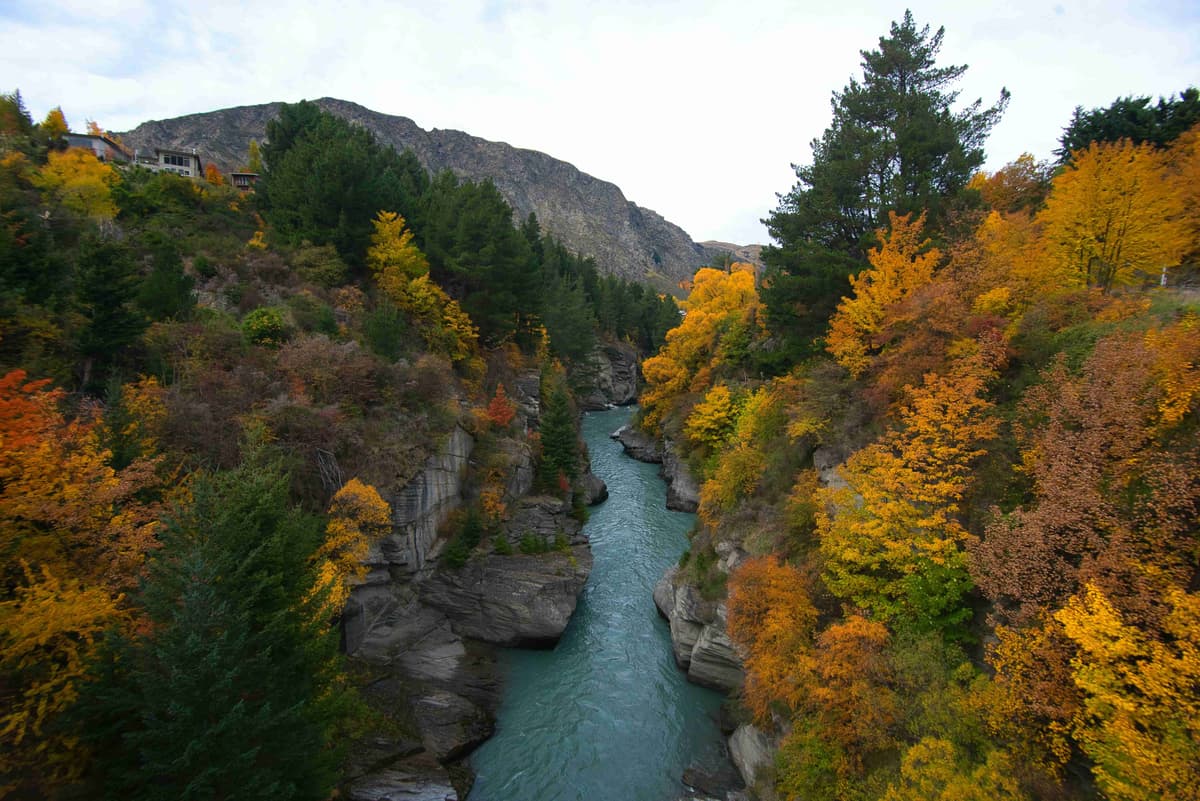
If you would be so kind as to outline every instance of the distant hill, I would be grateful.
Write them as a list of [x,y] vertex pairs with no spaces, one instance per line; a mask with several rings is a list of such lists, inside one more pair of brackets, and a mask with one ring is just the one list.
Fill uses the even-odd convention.
[[[472,181],[490,178],[512,206],[518,220],[535,211],[542,226],[570,248],[596,259],[600,271],[651,282],[667,290],[688,279],[710,256],[678,226],[626,199],[619,187],[582,172],[570,164],[540,152],[489,141],[456,130],[424,130],[409,118],[379,113],[347,101],[327,97],[314,102],[321,108],[372,131],[379,141],[401,150],[409,148],[432,173],[446,169]],[[278,114],[279,102],[194,114],[167,120],[146,122],[121,136],[129,147],[144,149],[159,147],[198,149],[202,158],[230,171],[244,165],[249,139],[263,140],[267,122]]]

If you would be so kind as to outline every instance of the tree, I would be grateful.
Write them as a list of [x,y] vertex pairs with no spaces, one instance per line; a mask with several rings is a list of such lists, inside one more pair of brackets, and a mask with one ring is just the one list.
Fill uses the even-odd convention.
[[1060,138],[1060,148],[1055,151],[1060,163],[1069,164],[1074,158],[1074,154],[1094,143],[1115,143],[1122,140],[1129,140],[1135,145],[1145,143],[1161,148],[1171,143],[1180,135],[1200,121],[1200,90],[1190,86],[1176,97],[1159,98],[1156,105],[1152,105],[1149,96],[1119,98],[1107,107],[1084,111],[1081,106],[1075,109],[1070,122]]
[[95,777],[105,797],[131,799],[224,798],[327,799],[336,777],[337,756],[332,734],[344,699],[333,633],[316,613],[325,601],[312,591],[318,580],[317,560],[323,541],[319,519],[288,505],[286,474],[263,447],[251,440],[246,461],[234,471],[196,477],[189,502],[167,520],[162,549],[154,555],[139,602],[150,625],[140,638],[115,637],[101,666],[99,679],[85,691],[81,711],[96,749]]
[[1179,263],[1179,258],[1190,243],[1180,195],[1166,173],[1164,158],[1148,144],[1136,145],[1124,139],[1116,143],[1095,143],[1076,153],[1073,161],[1055,180],[1045,208],[1039,216],[1050,258],[1073,271],[1080,283],[1105,289],[1149,276],[1154,278]]
[[49,111],[40,126],[41,132],[52,142],[56,142],[62,139],[69,131],[69,127],[66,121],[65,116],[60,105]]
[[870,365],[872,358],[883,344],[876,339],[892,307],[932,280],[934,268],[941,256],[940,251],[930,247],[929,239],[921,240],[925,219],[923,214],[913,221],[911,215],[899,217],[890,211],[890,231],[881,229],[878,234],[881,244],[867,255],[872,268],[849,278],[854,294],[853,298],[843,298],[831,322],[826,349],[856,378]]
[[507,428],[516,415],[516,406],[509,400],[503,383],[499,383],[494,395],[487,408],[487,417],[493,424],[502,429]]
[[322,604],[317,617],[324,621],[340,616],[354,584],[360,583],[367,573],[366,559],[372,542],[387,532],[391,525],[391,509],[372,486],[352,477],[334,496],[330,503],[325,538],[314,556],[318,566],[318,575],[310,594]]
[[539,431],[542,451],[539,466],[539,479],[546,488],[559,487],[560,476],[572,481],[578,474],[578,450],[574,416],[567,391],[561,380],[553,377],[544,377],[542,384],[543,405],[539,422]]
[[397,213],[380,210],[373,221],[374,231],[371,236],[371,244],[367,252],[367,265],[381,291],[396,303],[403,295],[406,287],[411,280],[427,274],[429,270],[428,260],[413,242],[413,233],[405,228],[405,219]]
[[99,221],[110,220],[116,215],[116,205],[112,196],[112,189],[119,179],[114,169],[98,160],[90,151],[80,148],[70,148],[64,151],[50,151],[47,163],[36,171],[32,179],[33,184],[42,191],[48,204],[64,208],[83,217]]
[[226,181],[224,176],[218,167],[214,163],[210,162],[205,166],[204,173],[205,180],[210,184],[214,186],[220,186],[225,185]]
[[878,50],[862,51],[863,81],[854,80],[832,98],[833,123],[812,145],[813,163],[795,168],[798,182],[765,221],[775,244],[762,252],[769,270],[764,294],[770,330],[788,339],[791,349],[801,353],[811,349],[809,340],[823,332],[825,320],[847,288],[846,279],[865,258],[873,232],[885,224],[889,210],[901,213],[927,211],[930,232],[939,234],[952,201],[984,161],[983,141],[1008,104],[1006,89],[994,105],[983,109],[980,99],[956,112],[958,92],[947,89],[965,73],[966,66],[935,66],[945,29],[931,35],[929,25],[919,29],[908,11],[900,24],[893,22],[889,36],[880,38]]
[[135,303],[140,288],[138,271],[129,248],[112,240],[91,238],[82,241],[80,247],[74,302],[83,324],[76,335],[77,345],[85,360],[81,384],[85,386],[120,359],[125,348],[140,336],[148,322]]
[[246,169],[247,172],[256,173],[261,173],[263,170],[263,166],[260,148],[257,139],[251,139],[248,146]]

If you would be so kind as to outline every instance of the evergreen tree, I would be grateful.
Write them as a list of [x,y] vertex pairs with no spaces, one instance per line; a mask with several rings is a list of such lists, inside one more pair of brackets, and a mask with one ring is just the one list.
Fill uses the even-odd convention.
[[560,381],[547,377],[542,382],[542,396],[543,402],[539,423],[542,452],[538,475],[543,487],[556,489],[560,476],[573,480],[578,474],[578,451],[574,417],[567,391]]
[[311,557],[321,543],[321,521],[288,505],[286,474],[260,447],[253,447],[245,463],[234,471],[201,477],[192,484],[193,501],[168,522],[161,549],[153,556],[140,601],[151,627],[138,639],[115,638],[99,680],[85,692],[81,709],[96,745],[96,781],[106,797],[116,799],[326,799],[333,787],[337,760],[329,738],[342,696],[333,667],[337,647],[328,630],[312,620],[310,591],[315,578]]
[[149,274],[141,285],[137,297],[137,303],[151,320],[182,319],[188,315],[195,306],[195,299],[193,295],[194,280],[184,272],[182,259],[177,245],[167,237],[156,236],[151,238],[152,267]]
[[1060,148],[1055,151],[1061,164],[1071,163],[1073,153],[1086,147],[1093,142],[1115,142],[1128,138],[1135,144],[1148,142],[1160,148],[1168,145],[1200,120],[1200,89],[1190,87],[1175,97],[1159,98],[1157,104],[1152,105],[1150,96],[1117,98],[1107,108],[1096,108],[1086,111],[1080,106],[1075,109],[1070,122],[1060,138]]
[[979,99],[958,112],[953,109],[959,92],[947,89],[966,72],[966,66],[936,66],[945,29],[931,34],[929,26],[918,28],[908,10],[900,24],[893,23],[888,37],[881,37],[877,50],[862,51],[863,80],[854,79],[832,98],[833,122],[813,145],[813,162],[796,168],[798,182],[765,221],[777,245],[764,249],[763,257],[770,270],[763,295],[771,327],[797,355],[812,351],[811,340],[820,333],[839,299],[849,292],[848,276],[865,265],[865,255],[873,241],[874,231],[887,223],[887,213],[927,210],[930,232],[939,231],[949,205],[984,161],[983,141],[1008,104],[1007,90],[994,105],[985,109]]
[[572,363],[580,363],[592,352],[596,343],[596,320],[577,280],[561,277],[550,286],[546,293],[542,313],[542,318],[550,339],[550,348],[553,354]]
[[98,377],[117,361],[123,350],[137,339],[147,326],[147,320],[134,303],[139,291],[140,282],[135,263],[127,247],[107,239],[87,238],[80,245],[75,292],[75,309],[83,323],[77,334],[77,346],[84,359],[82,384],[88,388],[93,377]]

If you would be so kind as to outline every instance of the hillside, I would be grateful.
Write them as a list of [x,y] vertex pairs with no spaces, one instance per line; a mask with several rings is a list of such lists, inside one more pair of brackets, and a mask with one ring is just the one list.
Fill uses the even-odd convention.
[[[689,278],[706,259],[706,250],[691,240],[687,233],[652,210],[645,209],[626,199],[619,187],[582,172],[570,164],[542,153],[475,137],[461,131],[433,129],[426,132],[409,118],[379,113],[342,99],[324,98],[314,102],[323,109],[372,131],[378,140],[399,150],[410,149],[425,168],[432,172],[448,169],[470,180],[491,179],[521,220],[534,211],[543,227],[570,248],[595,258],[601,271],[629,278],[650,279],[661,288],[672,288]],[[204,158],[230,170],[244,164],[250,139],[263,140],[267,122],[276,116],[282,103],[270,103],[195,114],[171,119],[146,122],[121,136],[130,147],[146,149],[156,146],[199,150]]]

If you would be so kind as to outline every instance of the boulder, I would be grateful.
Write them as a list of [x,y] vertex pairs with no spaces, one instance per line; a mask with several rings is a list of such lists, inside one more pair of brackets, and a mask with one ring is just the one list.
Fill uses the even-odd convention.
[[414,717],[426,748],[441,762],[448,762],[468,753],[489,737],[494,729],[494,724],[485,711],[464,697],[444,690],[437,690],[423,694],[414,700],[412,707]]
[[513,507],[503,534],[515,548],[525,536],[531,535],[547,546],[554,546],[560,534],[573,544],[584,544],[588,541],[581,533],[581,524],[573,515],[571,505],[562,499],[554,496],[539,495],[519,498]]
[[655,587],[653,593],[653,600],[660,615],[669,621],[674,611],[674,579],[678,572],[678,566],[671,566],[664,574]]
[[579,404],[585,410],[601,410],[614,405],[626,405],[634,402],[637,397],[639,376],[637,351],[633,346],[621,341],[597,346],[583,365],[580,376],[588,388],[580,397]]
[[354,801],[456,801],[459,797],[453,787],[446,769],[419,743],[379,736],[363,738],[352,745],[344,767],[343,796]]
[[742,789],[744,785],[736,768],[726,756],[725,758],[701,764],[695,763],[686,768],[682,775],[682,781],[691,790],[706,797],[725,798],[728,792]]
[[489,555],[473,559],[461,568],[439,570],[420,584],[421,600],[447,615],[456,634],[498,645],[509,646],[529,645],[545,646],[558,640],[569,621],[592,565],[590,549],[586,546],[574,546],[567,552],[556,551],[535,555]]
[[732,760],[737,768],[747,786],[752,786],[757,778],[774,764],[774,750],[768,737],[752,725],[746,724],[739,727],[729,739],[729,749]]
[[662,462],[662,454],[656,439],[628,425],[624,425],[609,436],[621,443],[625,453],[636,460],[644,462],[657,464]]
[[608,491],[605,482],[589,470],[582,475],[581,482],[586,504],[592,506],[601,503],[608,498]]

